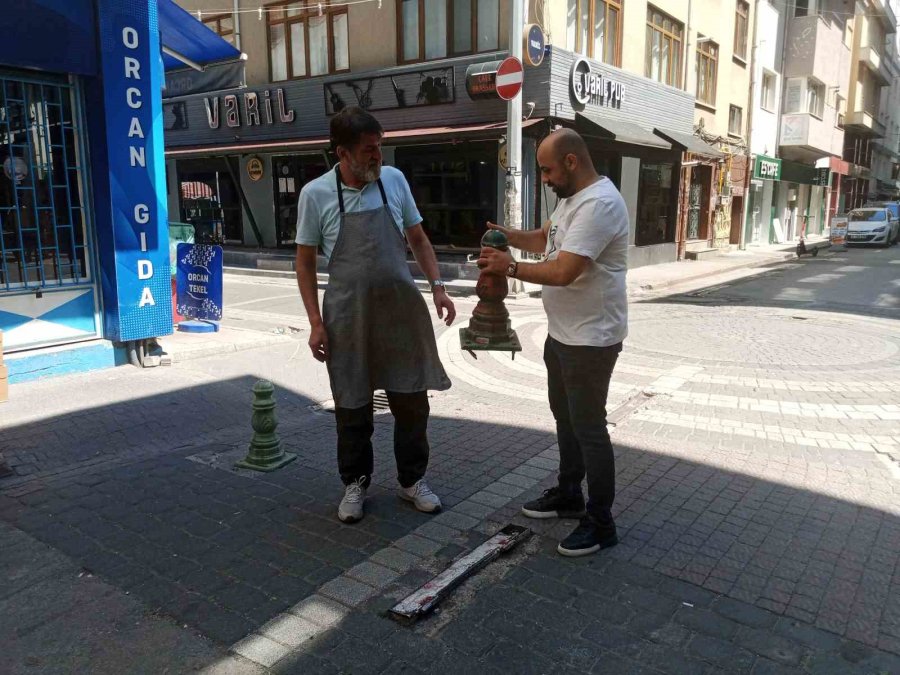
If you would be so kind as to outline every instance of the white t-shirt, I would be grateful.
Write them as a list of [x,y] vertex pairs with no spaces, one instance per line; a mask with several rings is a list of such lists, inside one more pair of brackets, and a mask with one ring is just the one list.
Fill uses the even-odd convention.
[[561,250],[590,258],[588,266],[574,282],[564,287],[543,286],[542,294],[543,304],[549,320],[549,333],[552,338],[566,345],[606,347],[621,342],[627,336],[627,305],[626,282],[629,229],[629,216],[622,196],[609,178],[604,177],[569,198],[561,199],[551,217],[545,252],[548,261],[557,258]]

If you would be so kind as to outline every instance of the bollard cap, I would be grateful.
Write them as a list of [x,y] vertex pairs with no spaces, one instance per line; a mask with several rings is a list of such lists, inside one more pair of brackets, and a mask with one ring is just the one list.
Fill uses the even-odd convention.
[[490,247],[502,250],[506,249],[508,246],[508,240],[505,234],[498,230],[488,230],[483,236],[481,240],[481,245],[484,247]]
[[274,391],[274,385],[269,381],[264,379],[260,379],[253,385],[253,393],[270,393]]

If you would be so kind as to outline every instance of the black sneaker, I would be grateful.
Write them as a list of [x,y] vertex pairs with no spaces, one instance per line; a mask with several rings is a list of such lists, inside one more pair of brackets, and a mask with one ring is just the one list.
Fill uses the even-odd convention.
[[582,494],[568,495],[563,494],[557,486],[544,491],[543,495],[539,498],[524,504],[520,512],[527,517],[538,519],[561,518],[580,518],[586,515],[584,498]]
[[578,557],[592,554],[602,549],[608,548],[616,545],[618,541],[615,525],[611,523],[607,526],[600,525],[588,517],[583,517],[575,530],[559,544],[557,550],[561,555],[569,557]]

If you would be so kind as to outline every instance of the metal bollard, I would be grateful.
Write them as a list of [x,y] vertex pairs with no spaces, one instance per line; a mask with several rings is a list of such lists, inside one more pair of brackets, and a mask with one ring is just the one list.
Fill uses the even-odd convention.
[[266,380],[258,380],[253,387],[253,411],[251,419],[251,425],[254,431],[246,458],[236,463],[235,467],[267,472],[276,470],[296,459],[296,454],[284,452],[279,438],[275,430],[278,424],[275,412],[276,403],[274,397],[274,387],[272,383]]

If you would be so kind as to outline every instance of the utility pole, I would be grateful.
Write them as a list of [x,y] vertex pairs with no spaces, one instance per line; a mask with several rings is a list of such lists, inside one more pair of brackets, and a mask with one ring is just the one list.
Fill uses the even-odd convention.
[[[507,125],[507,170],[505,192],[504,222],[505,226],[517,229],[523,229],[521,194],[522,189],[522,91],[508,102]],[[524,0],[511,0],[512,10],[509,35],[509,56],[517,58],[521,63],[523,56]],[[519,292],[523,286],[519,280],[513,280],[512,292]],[[514,253],[516,259],[520,259],[522,253],[516,249]]]

